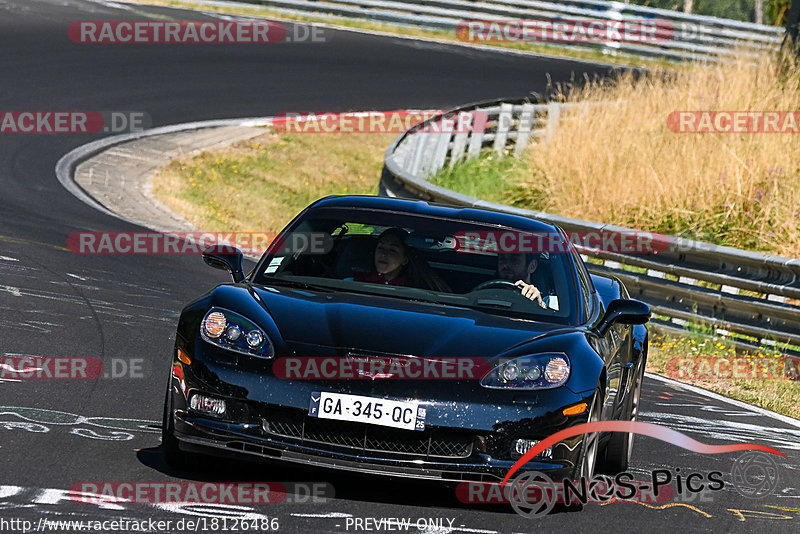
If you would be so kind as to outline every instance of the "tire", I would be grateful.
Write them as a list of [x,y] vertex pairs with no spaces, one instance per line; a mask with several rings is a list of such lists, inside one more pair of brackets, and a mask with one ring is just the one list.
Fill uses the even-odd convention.
[[[626,471],[629,465],[633,447],[634,433],[613,432],[604,450],[598,465],[598,472],[602,474],[613,475]],[[629,395],[623,413],[624,420],[636,421],[638,417],[642,384],[645,366],[643,360],[634,376],[633,389]]]
[[166,464],[171,468],[177,470],[188,470],[194,466],[198,465],[199,455],[180,450],[178,441],[174,434],[174,424],[171,409],[171,397],[170,392],[171,378],[165,395],[164,410],[162,425],[162,450]]
[[[588,481],[595,475],[599,452],[599,433],[593,433],[585,435],[582,445],[582,450],[580,460],[580,464],[575,467],[575,479],[578,480],[583,476]],[[592,404],[587,422],[599,422],[602,408],[602,396],[601,391],[599,388],[593,397]]]

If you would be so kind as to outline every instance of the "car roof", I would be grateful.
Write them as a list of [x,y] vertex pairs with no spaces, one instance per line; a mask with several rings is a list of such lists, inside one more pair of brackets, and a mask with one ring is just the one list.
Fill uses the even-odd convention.
[[356,195],[342,196],[337,195],[323,198],[309,206],[309,210],[325,207],[340,208],[362,208],[383,211],[405,212],[411,214],[464,220],[505,226],[525,231],[536,232],[554,232],[558,230],[556,226],[532,218],[479,208],[450,206],[419,200],[413,200],[373,196],[360,196]]

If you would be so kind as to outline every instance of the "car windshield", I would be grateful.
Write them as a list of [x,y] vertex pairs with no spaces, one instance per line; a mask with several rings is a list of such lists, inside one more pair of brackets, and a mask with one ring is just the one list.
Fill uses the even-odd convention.
[[[461,220],[355,208],[318,208],[310,211],[283,232],[262,259],[253,278],[255,284],[301,286],[319,289],[365,293],[477,309],[492,314],[564,324],[577,324],[577,302],[575,277],[567,243],[555,232],[543,238],[524,240],[519,236],[533,234],[512,228]],[[525,242],[528,248],[514,248]]]

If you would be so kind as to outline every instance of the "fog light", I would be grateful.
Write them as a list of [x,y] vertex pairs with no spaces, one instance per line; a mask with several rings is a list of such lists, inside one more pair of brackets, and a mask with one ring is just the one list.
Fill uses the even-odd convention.
[[191,409],[201,412],[203,412],[213,416],[220,416],[224,414],[226,410],[226,405],[224,400],[220,399],[216,399],[195,393],[190,400],[190,405]]
[[[512,448],[512,452],[517,455],[522,456],[539,443],[539,441],[533,440],[520,439],[516,440]],[[552,448],[547,448],[536,457],[539,458],[552,458]]]

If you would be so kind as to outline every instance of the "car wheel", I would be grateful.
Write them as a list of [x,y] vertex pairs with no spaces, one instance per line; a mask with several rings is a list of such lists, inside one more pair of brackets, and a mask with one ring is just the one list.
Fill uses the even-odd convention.
[[162,424],[162,449],[165,461],[169,467],[178,470],[186,470],[197,464],[198,455],[180,450],[177,438],[174,435],[174,423],[171,414],[171,397],[169,388],[170,384],[168,384],[164,405],[164,412]]
[[[628,433],[614,432],[610,437],[598,467],[598,472],[610,475],[615,475],[628,469],[633,448],[634,433]],[[636,421],[638,416],[641,392],[645,366],[643,361],[634,378],[632,391],[628,396],[624,413],[625,420]]]
[[[576,479],[583,477],[587,480],[591,480],[596,471],[598,455],[599,439],[600,433],[590,433],[584,435],[580,464],[576,470],[577,474]],[[587,422],[596,422],[600,421],[603,398],[599,388],[594,395]]]

